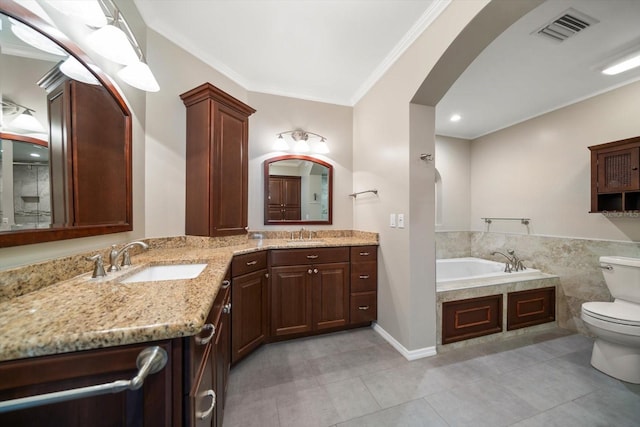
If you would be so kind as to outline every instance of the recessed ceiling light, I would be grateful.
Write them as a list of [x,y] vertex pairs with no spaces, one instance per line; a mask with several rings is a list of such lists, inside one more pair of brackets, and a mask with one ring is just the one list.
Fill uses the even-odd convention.
[[450,117],[450,121],[453,122],[457,122],[461,120],[461,116],[458,114],[454,114]]
[[615,75],[629,70],[640,66],[640,52],[635,52],[633,55],[623,60],[604,69],[601,73],[608,75]]

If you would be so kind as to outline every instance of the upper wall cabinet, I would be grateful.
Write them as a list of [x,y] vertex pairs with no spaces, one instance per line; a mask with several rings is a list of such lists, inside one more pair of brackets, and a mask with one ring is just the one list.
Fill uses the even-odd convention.
[[186,234],[202,236],[225,236],[246,233],[248,222],[248,118],[255,110],[210,84],[206,83],[181,95],[187,111],[186,178]]
[[589,147],[591,151],[591,212],[620,212],[640,210],[640,137],[632,138],[608,143]]

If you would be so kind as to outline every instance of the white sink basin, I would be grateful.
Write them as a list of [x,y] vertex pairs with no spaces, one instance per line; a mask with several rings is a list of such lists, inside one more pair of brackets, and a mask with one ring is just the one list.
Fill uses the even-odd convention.
[[121,283],[146,282],[157,281],[192,279],[198,277],[207,265],[208,264],[178,264],[174,265],[160,265],[150,266],[132,275],[121,281]]
[[325,243],[324,241],[320,240],[303,240],[297,239],[299,240],[293,239],[295,240],[289,240],[288,239],[287,244],[292,245],[316,245]]

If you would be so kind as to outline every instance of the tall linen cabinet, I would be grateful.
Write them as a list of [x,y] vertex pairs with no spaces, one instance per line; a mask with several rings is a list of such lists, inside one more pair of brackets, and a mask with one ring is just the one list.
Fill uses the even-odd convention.
[[256,111],[254,109],[209,83],[205,83],[179,96],[186,106],[187,133],[186,138],[186,220],[185,229],[187,235],[210,236],[225,236],[245,233],[248,223],[248,117]]

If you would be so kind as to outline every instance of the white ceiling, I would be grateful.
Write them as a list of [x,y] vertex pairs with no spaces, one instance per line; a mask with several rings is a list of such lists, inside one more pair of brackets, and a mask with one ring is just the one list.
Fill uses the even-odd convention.
[[163,0],[133,0],[147,25],[249,90],[352,106],[450,1],[445,0]]
[[[249,90],[353,106],[390,65],[448,4],[446,0],[134,0],[147,25]],[[640,79],[640,70],[627,72],[615,77],[604,76],[599,72],[603,64],[620,49],[634,42],[640,47],[640,0],[548,0],[509,28],[472,63],[436,107],[436,129],[439,134],[472,139],[624,84]],[[570,6],[601,21],[561,44],[531,34],[564,12]],[[452,113],[459,113],[464,118],[455,124],[448,121]]]

